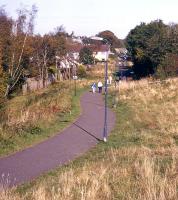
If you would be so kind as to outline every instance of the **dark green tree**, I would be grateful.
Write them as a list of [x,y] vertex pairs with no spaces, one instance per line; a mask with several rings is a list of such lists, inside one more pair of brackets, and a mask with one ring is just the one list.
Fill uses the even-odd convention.
[[156,70],[158,65],[163,61],[166,54],[166,53],[171,51],[173,49],[171,48],[172,44],[170,40],[169,41],[169,36],[168,32],[169,30],[169,26],[165,25],[161,20],[157,20],[152,22],[148,24],[142,23],[138,26],[137,26],[132,30],[131,30],[126,39],[126,42],[127,48],[131,54],[133,60],[135,65],[134,66],[135,71],[138,76],[139,77],[146,76],[150,74],[153,74]]
[[94,62],[94,58],[92,52],[89,48],[85,47],[81,49],[79,54],[79,58],[80,62],[84,64],[85,65],[89,64],[93,64]]

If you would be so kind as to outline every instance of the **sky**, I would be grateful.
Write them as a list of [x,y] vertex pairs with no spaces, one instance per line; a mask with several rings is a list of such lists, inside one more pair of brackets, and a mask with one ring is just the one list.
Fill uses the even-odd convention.
[[178,23],[178,0],[0,0],[0,6],[5,5],[5,9],[10,17],[16,18],[16,10],[23,6],[31,7],[34,3],[37,6],[38,10],[37,16],[35,20],[35,33],[45,34],[55,30],[55,28],[61,25],[63,25],[68,33],[70,33],[73,31],[76,36],[91,36],[95,35],[100,32],[105,30],[109,30],[113,32],[118,38],[123,39],[126,37],[130,30],[134,28],[142,22],[148,23],[153,20],[162,19],[164,23]]

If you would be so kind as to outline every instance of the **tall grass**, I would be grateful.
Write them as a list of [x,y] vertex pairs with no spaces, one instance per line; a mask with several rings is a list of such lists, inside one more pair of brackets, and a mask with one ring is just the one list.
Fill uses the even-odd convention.
[[[130,107],[134,110],[135,115],[135,119],[138,124],[144,125],[144,128],[141,133],[141,137],[145,140],[151,140],[154,144],[162,146],[163,145],[170,146],[174,145],[177,141],[178,133],[178,91],[177,93],[178,85],[177,79],[176,78],[172,79],[169,79],[163,82],[151,82],[144,80],[136,82],[126,83],[121,83],[119,87],[120,87],[120,93],[118,96],[119,99],[128,103]],[[158,137],[161,133],[162,137]]]
[[39,120],[46,120],[46,119],[50,120],[55,114],[55,113],[60,111],[62,112],[66,112],[70,110],[71,105],[71,99],[70,92],[67,85],[63,84],[57,84],[41,91],[22,96],[19,96],[12,99],[8,101],[4,108],[4,109],[1,110],[1,124],[0,122],[1,127],[9,127],[7,128],[13,127],[13,131],[14,130],[20,126],[22,126],[29,123],[29,124],[33,124]]
[[15,97],[6,102],[0,110],[0,155],[6,155],[13,152],[34,144],[43,140],[53,135],[71,123],[80,113],[80,108],[79,97],[82,90],[90,85],[92,81],[84,80],[77,80],[77,97],[74,96],[74,81],[67,81],[61,82],[54,84],[47,88],[36,92],[21,96]]
[[115,109],[117,116],[117,120],[115,129],[112,133],[107,144],[100,144],[89,153],[82,158],[61,169],[57,170],[34,182],[30,186],[26,186],[28,189],[19,188],[10,190],[2,189],[2,193],[1,198],[6,199],[22,200],[29,199],[40,200],[38,199],[51,200],[59,199],[74,200],[112,200],[116,199],[131,200],[174,200],[178,199],[178,175],[177,171],[178,157],[178,139],[177,132],[178,126],[177,121],[178,113],[178,109],[177,105],[178,101],[178,79],[170,79],[164,82],[151,82],[147,80],[126,83],[126,82],[121,83],[117,88],[110,88],[110,95],[119,99],[117,107]]
[[178,179],[176,173],[176,166],[175,161],[173,158],[170,164],[164,168],[164,174],[162,171],[162,166],[156,162],[156,158],[149,149],[137,148],[125,148],[120,150],[115,149],[111,149],[103,155],[105,159],[94,162],[86,162],[82,167],[78,168],[71,167],[67,170],[54,178],[43,181],[39,184],[32,188],[27,192],[22,194],[14,193],[14,189],[10,190],[2,189],[0,199],[12,199],[16,200],[20,199],[25,200],[25,199],[44,200],[53,200],[57,199],[62,200],[64,199],[69,200],[79,199],[88,200],[99,200],[128,199],[141,200],[145,199],[152,200],[163,200],[176,199],[178,198],[177,191],[177,183]]

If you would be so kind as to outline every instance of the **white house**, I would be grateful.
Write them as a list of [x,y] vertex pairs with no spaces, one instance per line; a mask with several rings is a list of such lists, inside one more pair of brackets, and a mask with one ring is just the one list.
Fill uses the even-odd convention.
[[96,60],[101,61],[106,61],[107,60],[109,55],[111,52],[110,53],[110,49],[109,45],[99,45],[98,47],[97,45],[93,51],[93,55]]
[[106,61],[108,58],[109,54],[111,54],[109,45],[92,45],[94,44],[87,45],[75,44],[68,47],[68,53],[70,57],[77,61],[79,60],[79,53],[82,48],[86,47],[92,51],[93,53],[93,57],[98,61]]

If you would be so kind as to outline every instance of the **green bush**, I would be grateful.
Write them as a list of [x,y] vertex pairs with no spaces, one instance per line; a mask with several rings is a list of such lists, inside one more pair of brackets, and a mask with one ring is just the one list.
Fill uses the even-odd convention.
[[40,134],[42,131],[43,130],[39,127],[35,126],[31,128],[29,132],[33,135],[38,134]]
[[86,47],[85,47],[81,49],[79,55],[79,59],[82,64],[86,65],[90,64],[89,65],[94,63],[94,59],[92,51]]
[[57,71],[55,66],[51,66],[48,68],[48,72],[52,74],[55,74]]
[[77,76],[80,78],[85,78],[87,75],[85,66],[81,65],[79,65],[77,71]]

